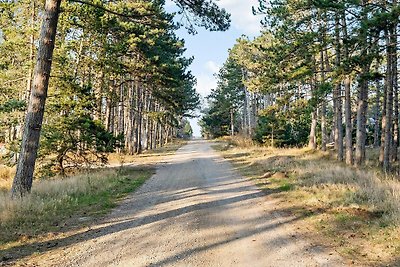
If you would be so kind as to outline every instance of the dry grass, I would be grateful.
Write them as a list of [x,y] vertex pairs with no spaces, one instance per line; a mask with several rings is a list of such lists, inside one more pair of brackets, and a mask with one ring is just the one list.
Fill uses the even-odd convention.
[[116,201],[142,184],[153,173],[153,169],[144,169],[126,168],[121,171],[114,169],[106,169],[63,179],[45,180],[36,181],[32,188],[32,193],[22,199],[18,199],[14,200],[10,199],[8,190],[0,193],[0,244],[5,244],[11,241],[16,241],[34,237],[52,231],[59,231],[68,226],[72,217],[95,217],[103,214],[111,208],[115,206]]
[[11,200],[9,194],[15,169],[0,165],[0,243],[16,239],[20,236],[37,234],[59,225],[65,219],[72,215],[76,211],[83,207],[87,214],[87,207],[95,205],[100,206],[94,209],[94,213],[102,213],[114,204],[114,199],[127,190],[131,191],[140,183],[144,182],[143,177],[148,178],[152,172],[152,164],[162,160],[167,156],[174,153],[180,147],[187,142],[182,140],[174,140],[174,142],[160,148],[137,155],[132,156],[114,153],[109,155],[111,166],[118,166],[132,163],[136,166],[151,166],[145,168],[128,166],[121,168],[106,168],[87,170],[83,173],[66,178],[56,177],[50,180],[36,180],[33,185],[31,194],[20,200]]
[[0,165],[0,192],[3,191],[7,191],[10,187],[11,189],[12,179],[12,178],[15,172],[15,168],[12,168],[4,165]]
[[[266,190],[277,189],[282,193],[275,193],[276,197],[281,198],[285,206],[295,212],[299,212],[308,217],[307,222],[314,226],[314,232],[323,232],[328,239],[323,241],[335,245],[342,254],[359,260],[365,264],[383,264],[394,265],[399,264],[398,253],[400,249],[400,182],[397,177],[390,177],[385,175],[372,166],[361,169],[350,167],[331,159],[328,151],[324,153],[303,148],[294,148],[282,149],[254,146],[249,145],[251,141],[240,141],[236,140],[226,139],[218,146],[225,156],[231,160],[242,174],[255,180],[258,185]],[[237,146],[243,143],[247,144],[243,147]]]
[[83,173],[66,178],[55,177],[50,180],[36,180],[32,188],[32,193],[21,200],[11,200],[9,196],[14,169],[0,167],[0,262],[16,258],[20,255],[29,255],[43,249],[34,244],[48,244],[58,246],[58,239],[69,238],[86,231],[87,226],[108,212],[117,205],[118,201],[137,188],[154,173],[154,163],[161,161],[167,156],[172,154],[187,142],[178,140],[162,148],[146,152],[141,155],[128,156],[121,154],[114,154],[110,155],[111,162],[109,168],[87,169]]
[[138,154],[130,155],[122,153],[112,153],[108,155],[108,160],[110,165],[123,165],[129,163],[151,164],[160,161],[164,160],[164,158],[175,153],[175,151],[187,143],[187,141],[182,139],[174,139],[172,142],[162,147],[151,150],[144,151],[142,154]]

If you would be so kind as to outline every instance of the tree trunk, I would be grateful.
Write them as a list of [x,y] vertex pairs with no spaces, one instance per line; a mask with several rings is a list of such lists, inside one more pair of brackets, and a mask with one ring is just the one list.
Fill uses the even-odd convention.
[[349,76],[348,75],[345,79],[344,83],[345,91],[345,116],[346,134],[345,138],[346,154],[346,164],[351,165],[353,164],[353,151],[352,130],[352,121],[351,117],[352,113],[351,108],[351,81]]
[[398,89],[398,85],[397,80],[398,76],[397,71],[397,30],[396,25],[393,30],[392,39],[392,57],[393,61],[392,66],[392,85],[394,93],[394,108],[393,131],[393,136],[392,155],[391,157],[393,162],[397,161],[397,157],[399,141],[399,112]]
[[137,107],[138,111],[137,124],[137,142],[136,153],[138,154],[142,153],[142,141],[143,115],[143,91],[141,87],[141,84],[138,84],[138,92],[137,90],[138,100]]
[[337,84],[335,89],[337,92],[336,111],[335,109],[336,118],[336,122],[335,141],[337,149],[337,158],[339,161],[343,161],[344,156],[343,151],[344,150],[343,145],[343,128],[342,109],[341,84]]
[[392,119],[393,113],[393,70],[392,66],[393,62],[392,55],[393,51],[391,43],[391,39],[392,39],[391,35],[393,34],[392,30],[385,33],[386,37],[387,62],[386,75],[385,86],[387,87],[386,92],[386,116],[385,135],[384,150],[383,159],[383,163],[382,167],[385,172],[389,171],[390,167],[390,156],[392,140],[392,135],[393,123]]
[[358,95],[357,106],[357,122],[356,143],[355,162],[355,166],[360,166],[364,163],[365,159],[366,139],[366,119],[368,95],[368,81],[366,75],[368,72],[368,67],[364,65],[362,75],[365,76],[361,78]]
[[254,131],[256,126],[257,120],[257,98],[255,94],[256,93],[251,93],[251,111],[250,126],[250,130],[249,135],[252,136],[254,135]]
[[230,116],[231,132],[231,136],[234,136],[234,112],[232,107],[230,110]]
[[112,98],[109,94],[109,96],[107,96],[106,102],[105,119],[105,127],[108,132],[111,132],[112,126],[111,127],[112,111]]
[[[103,119],[102,109],[103,105],[103,91],[105,76],[103,68],[103,66],[99,67],[101,68],[100,73],[96,74],[95,75],[96,82],[94,90],[95,96],[95,101],[96,105],[94,114],[93,115],[93,119],[102,121]],[[106,107],[106,111],[107,109],[109,107]]]
[[119,98],[118,113],[118,117],[117,124],[118,122],[117,131],[118,135],[124,134],[125,116],[125,87],[122,82],[122,77],[121,80],[122,85],[121,83],[119,90]]
[[129,85],[127,101],[127,109],[125,113],[126,114],[126,118],[125,122],[126,124],[125,137],[125,146],[127,153],[131,155],[134,153],[133,144],[133,135],[134,115],[134,102],[133,104],[134,98],[134,84],[132,81]]
[[[344,80],[345,96],[345,117],[346,133],[345,137],[346,155],[346,164],[351,165],[353,164],[353,152],[352,129],[352,121],[351,117],[352,113],[351,106],[351,78],[348,69],[347,74]],[[342,29],[343,37],[346,41],[348,39],[347,24],[345,12],[342,12],[341,16],[342,24]],[[349,58],[348,44],[344,44],[343,50],[344,60],[348,60]]]
[[[342,108],[343,104],[342,97],[342,85],[339,81],[334,90],[335,92],[334,100],[335,106],[334,112],[335,116],[335,139],[334,137],[335,144],[335,148],[337,151],[337,159],[342,162],[344,158],[343,135],[343,125]],[[335,14],[335,54],[336,52],[335,63],[336,67],[339,68],[341,64],[341,56],[340,33],[340,28],[339,14]]]
[[[321,149],[322,151],[326,151],[327,139],[326,118],[326,103],[325,99],[322,99],[321,107],[320,111],[321,121]],[[320,53],[321,69],[320,68],[321,74],[321,84],[324,84],[325,82],[325,67],[324,62],[325,64],[324,55],[324,50],[322,49]]]
[[[378,148],[379,146],[379,141],[380,129],[379,125],[380,119],[379,120],[380,112],[380,82],[378,81],[376,81],[376,97],[375,101],[374,120],[375,123],[374,128],[374,141],[373,146],[374,148]],[[376,72],[378,71],[379,67],[378,62],[377,64],[376,68]]]
[[37,60],[34,73],[33,86],[28,107],[25,123],[20,153],[15,177],[14,178],[11,193],[11,197],[22,197],[31,190],[35,165],[39,143],[40,134],[41,130],[50,76],[58,20],[61,0],[46,0],[44,16],[41,29],[37,56]]
[[[370,44],[368,40],[368,33],[366,27],[361,27],[359,35],[361,40],[362,40],[360,56],[361,60],[361,73],[359,77],[359,88],[357,102],[357,120],[356,143],[355,162],[355,166],[361,166],[365,162],[366,152],[366,119],[368,104],[368,91],[369,93],[368,84],[368,76],[370,68],[370,61],[369,57],[368,48]],[[361,21],[367,21],[368,17],[367,8],[364,7],[361,11]],[[366,0],[362,0],[362,4],[365,5],[366,4]]]
[[[243,87],[244,95],[243,111],[242,118],[242,130],[245,136],[246,134],[246,137],[249,133],[248,128],[248,101],[248,93],[245,87]],[[245,77],[245,72],[242,68],[242,78],[244,81]]]
[[316,111],[312,111],[311,116],[311,124],[309,138],[309,145],[308,145],[310,149],[316,149],[317,147],[316,138],[316,134],[317,118]]
[[[316,137],[317,118],[317,114],[316,109],[317,108],[313,107],[313,111],[311,113],[311,121],[310,130],[308,147],[315,150],[317,148]],[[315,87],[315,81],[314,77],[311,81],[311,90],[312,98],[314,93]]]
[[338,85],[336,85],[332,92],[332,99],[333,109],[332,126],[331,135],[333,136],[334,148],[335,151],[338,151],[338,117],[337,119],[338,111],[338,89]]
[[31,20],[31,31],[32,31],[30,35],[30,46],[29,65],[27,79],[25,99],[28,103],[31,92],[33,73],[34,56],[35,36],[34,37],[35,21],[36,1],[32,1]]
[[380,151],[379,156],[379,163],[383,165],[384,156],[385,142],[386,141],[385,139],[386,135],[385,135],[387,119],[386,113],[387,97],[387,87],[388,87],[386,83],[387,79],[385,79],[384,89],[383,94],[383,103],[382,110],[381,133]]

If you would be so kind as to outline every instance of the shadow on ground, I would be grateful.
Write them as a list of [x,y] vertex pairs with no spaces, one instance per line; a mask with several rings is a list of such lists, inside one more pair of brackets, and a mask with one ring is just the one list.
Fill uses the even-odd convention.
[[[205,186],[193,186],[193,184],[182,182],[171,192],[161,187],[155,187],[139,194],[134,194],[135,200],[140,201],[151,195],[157,202],[147,202],[139,207],[135,208],[131,214],[123,214],[124,216],[107,219],[101,224],[94,225],[93,229],[80,233],[76,233],[66,237],[27,244],[14,247],[1,251],[2,255],[12,256],[12,262],[22,260],[30,256],[35,253],[43,253],[94,239],[127,230],[158,222],[170,223],[170,219],[211,208],[220,207],[222,210],[227,209],[235,203],[240,203],[260,198],[281,192],[281,189],[260,190],[256,190],[243,179],[232,179],[232,174],[218,174]],[[278,228],[304,218],[308,214],[300,214],[292,210],[278,209],[274,211],[281,219],[277,222],[272,223],[266,222],[257,228],[245,227],[248,225],[252,225],[252,221],[259,221],[263,218],[244,219],[240,222],[245,230],[239,236],[227,236],[220,240],[204,245],[198,244],[153,263],[154,266],[161,266],[174,262],[178,259],[184,258],[225,244],[256,235],[263,232],[270,232],[274,231]],[[203,196],[218,196],[217,200],[204,201],[200,203],[190,204],[180,208],[160,212],[144,216],[140,216],[140,211],[149,209],[155,205],[166,204],[193,198]],[[187,162],[196,159],[201,163],[205,159],[200,156],[196,157],[194,152],[192,157],[188,159],[174,161],[160,168],[172,167],[173,166],[179,169],[184,168]],[[220,157],[207,157],[213,161],[221,161]],[[224,196],[229,193],[233,193],[236,196],[228,197]],[[219,223],[214,223],[207,226],[210,227],[216,227]],[[281,243],[285,244],[284,237],[280,235]],[[290,244],[290,237],[285,237],[289,239],[285,243]],[[310,248],[304,247],[304,252]],[[11,260],[5,264],[12,264]],[[186,152],[190,154],[193,152]]]

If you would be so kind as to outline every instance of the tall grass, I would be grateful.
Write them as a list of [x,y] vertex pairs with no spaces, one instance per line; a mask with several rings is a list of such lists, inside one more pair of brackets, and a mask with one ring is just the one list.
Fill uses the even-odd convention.
[[11,199],[8,191],[4,191],[0,192],[0,244],[6,242],[16,240],[25,236],[33,236],[50,231],[55,231],[59,230],[65,226],[66,221],[75,216],[96,216],[106,212],[115,205],[116,200],[138,187],[154,172],[151,169],[141,170],[130,168],[126,168],[121,171],[112,169],[107,169],[62,179],[44,180],[36,181],[33,186],[31,193],[22,199]]
[[15,172],[15,168],[12,168],[4,165],[0,165],[0,191],[4,191],[8,190],[11,186],[12,180],[11,180]]
[[368,167],[357,169],[339,162],[330,158],[328,152],[313,151],[306,148],[276,148],[257,146],[251,146],[251,140],[238,137],[232,138],[226,138],[223,140],[236,147],[230,149],[229,154],[238,154],[243,155],[239,160],[246,163],[250,166],[256,165],[262,168],[261,172],[274,171],[279,171],[289,173],[293,176],[298,187],[304,190],[320,191],[324,192],[337,190],[341,194],[346,191],[345,197],[341,196],[337,196],[344,205],[357,204],[362,205],[366,205],[370,210],[382,213],[387,219],[396,224],[400,224],[400,180],[394,176],[388,176],[374,168]]
[[255,180],[256,184],[269,192],[273,189],[277,189],[273,195],[283,199],[281,203],[283,210],[288,210],[295,214],[306,217],[306,225],[311,227],[313,232],[324,233],[326,244],[336,246],[338,251],[349,258],[356,259],[366,265],[371,263],[381,266],[398,266],[399,262],[398,253],[400,249],[400,182],[399,177],[386,175],[376,168],[376,152],[372,151],[368,156],[371,163],[358,169],[340,162],[332,158],[329,152],[316,151],[305,148],[274,148],[258,146],[251,146],[249,140],[232,140],[224,138],[225,145],[218,146],[223,152],[224,156],[232,161],[237,168],[244,175]]
[[382,213],[387,219],[395,224],[400,224],[400,181],[394,177],[385,175],[372,169],[357,169],[335,162],[324,160],[310,160],[303,156],[296,165],[291,169],[295,174],[299,176],[299,185],[305,187],[313,186],[316,187],[340,185],[353,194],[347,194],[347,198],[342,200],[344,204],[349,203],[365,205],[372,211]]

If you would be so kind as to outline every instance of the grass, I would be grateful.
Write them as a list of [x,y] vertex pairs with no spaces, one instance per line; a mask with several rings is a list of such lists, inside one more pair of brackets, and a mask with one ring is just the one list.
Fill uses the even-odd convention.
[[33,185],[31,194],[20,200],[11,200],[9,196],[13,174],[16,169],[0,165],[0,262],[18,258],[17,255],[34,255],[43,249],[36,244],[47,244],[51,246],[58,246],[55,240],[59,240],[80,234],[84,234],[85,229],[109,212],[128,194],[134,191],[148,179],[154,172],[154,163],[164,160],[167,156],[172,154],[187,142],[178,140],[166,146],[152,151],[147,151],[141,155],[128,156],[116,153],[109,155],[111,167],[86,170],[80,174],[65,178],[55,177],[50,180],[36,180]]
[[11,186],[12,182],[12,178],[15,172],[15,168],[9,167],[4,165],[0,165],[0,192],[8,190]]
[[372,166],[368,166],[362,169],[356,169],[333,160],[328,152],[313,151],[305,148],[292,148],[282,149],[263,147],[253,144],[248,140],[232,139],[228,138],[222,140],[215,148],[221,151],[225,157],[231,160],[234,165],[243,175],[253,179],[258,186],[265,190],[277,189],[273,196],[281,200],[280,204],[283,209],[306,216],[305,227],[311,227],[311,232],[318,233],[315,238],[323,237],[321,242],[335,247],[341,254],[367,265],[395,266],[400,264],[399,252],[400,248],[400,181],[395,177],[385,175]]
[[176,150],[187,143],[187,141],[182,139],[174,139],[173,141],[165,145],[165,146],[150,150],[147,150],[140,154],[129,155],[125,154],[117,153],[112,153],[108,155],[108,160],[110,164],[117,165],[123,165],[126,163],[130,162],[144,164],[151,164],[155,162],[161,161],[167,156],[174,154]]
[[32,193],[21,200],[10,200],[8,191],[0,194],[0,248],[5,248],[13,245],[12,242],[23,243],[51,232],[57,232],[66,230],[76,226],[82,227],[82,222],[90,222],[99,217],[105,214],[116,205],[119,200],[136,189],[141,185],[154,173],[153,169],[124,168],[122,171],[113,169],[102,170],[63,179],[49,180],[44,180],[36,182],[33,186]]

